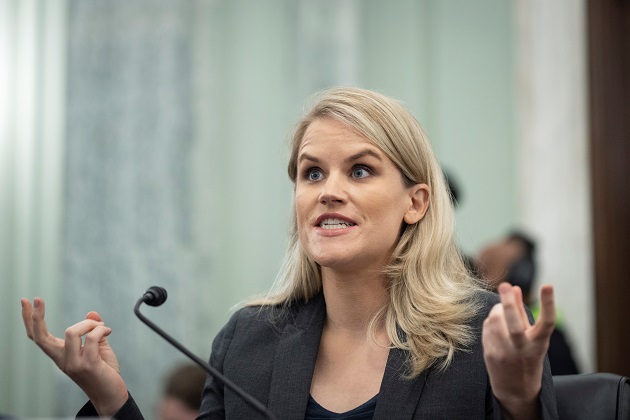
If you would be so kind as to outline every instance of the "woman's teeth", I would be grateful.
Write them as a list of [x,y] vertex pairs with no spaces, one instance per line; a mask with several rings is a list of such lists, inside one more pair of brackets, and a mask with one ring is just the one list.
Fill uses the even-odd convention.
[[326,219],[321,222],[319,226],[324,229],[330,230],[337,229],[343,229],[356,225],[353,223],[349,222],[338,219]]

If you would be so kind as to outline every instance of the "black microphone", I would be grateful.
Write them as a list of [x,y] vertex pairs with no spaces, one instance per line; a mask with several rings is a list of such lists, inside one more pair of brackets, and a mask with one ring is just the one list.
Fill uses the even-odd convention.
[[160,306],[166,301],[168,296],[167,292],[164,288],[157,286],[152,286],[145,292],[142,298],[143,302],[150,306],[154,306],[155,307]]
[[133,311],[139,319],[179,350],[204,369],[214,378],[237,394],[244,401],[267,418],[272,420],[276,420],[275,415],[259,401],[235,384],[216,369],[203,360],[198,357],[156,325],[142,314],[140,313],[139,309],[142,303],[152,306],[160,306],[167,300],[167,293],[164,288],[156,286],[151,286],[137,302]]

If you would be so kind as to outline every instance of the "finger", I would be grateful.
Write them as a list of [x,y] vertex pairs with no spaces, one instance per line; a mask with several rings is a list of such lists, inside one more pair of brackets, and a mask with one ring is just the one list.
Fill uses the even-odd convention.
[[48,332],[45,320],[45,304],[43,300],[39,298],[35,298],[33,302],[33,308],[31,316],[33,342],[34,341],[58,366],[60,361],[64,346],[63,340],[55,337]]
[[555,302],[553,288],[551,285],[546,285],[541,287],[540,295],[541,309],[540,315],[534,326],[533,335],[534,339],[548,339],[551,335],[555,326]]
[[529,326],[530,322],[526,312],[524,308],[523,296],[522,289],[518,286],[513,286],[512,291],[514,292],[515,300],[517,304],[518,312],[521,316],[521,321],[524,326]]
[[87,358],[87,360],[96,360],[99,356],[99,348],[101,344],[106,343],[107,339],[105,338],[110,335],[112,330],[110,328],[103,325],[98,325],[85,336],[85,342],[83,352],[83,356]]
[[525,336],[524,332],[528,325],[524,325],[522,316],[520,312],[522,310],[522,303],[517,302],[514,289],[512,286],[507,283],[502,283],[499,287],[499,291],[506,324],[510,335],[517,346],[523,343]]
[[90,319],[86,319],[77,323],[72,326],[67,328],[64,335],[65,341],[65,353],[66,361],[70,361],[78,358],[81,356],[82,348],[82,337],[92,331],[97,327],[104,324],[102,322],[98,322]]
[[103,322],[102,318],[101,317],[98,313],[94,311],[90,311],[86,316],[86,319],[90,319],[99,322]]
[[502,337],[507,337],[509,333],[508,334],[507,326],[505,322],[504,313],[502,304],[499,303],[494,305],[488,315],[483,324],[482,339],[483,345],[489,349],[497,344],[497,340],[501,340]]
[[26,332],[29,339],[33,340],[33,326],[32,315],[33,309],[31,304],[29,300],[25,298],[21,298],[22,313],[22,317]]
[[43,299],[36,297],[33,302],[33,309],[31,318],[32,320],[32,326],[33,340],[39,345],[45,342],[49,335],[46,324],[45,319],[45,303]]

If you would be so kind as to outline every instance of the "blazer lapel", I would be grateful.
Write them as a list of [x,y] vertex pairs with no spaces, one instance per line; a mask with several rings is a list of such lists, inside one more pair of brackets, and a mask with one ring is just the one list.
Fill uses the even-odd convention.
[[293,419],[304,418],[310,392],[310,387],[325,318],[325,304],[322,293],[320,293],[299,310],[294,322],[287,323],[282,333],[275,355],[269,397],[268,408],[280,419]]
[[[304,419],[309,396],[313,373],[325,320],[325,302],[321,293],[299,310],[294,322],[288,322],[281,333],[281,337],[275,355],[268,404],[268,408],[280,419]],[[391,349],[389,355],[377,402],[374,420],[405,419],[413,419],[427,376],[427,370],[412,380],[405,379],[407,355],[405,351],[398,349]]]
[[374,416],[374,420],[401,419],[412,419],[416,410],[423,388],[427,378],[427,371],[422,372],[419,376],[411,380],[405,378],[406,370],[406,352],[399,349],[391,349],[389,354],[387,363],[379,394]]

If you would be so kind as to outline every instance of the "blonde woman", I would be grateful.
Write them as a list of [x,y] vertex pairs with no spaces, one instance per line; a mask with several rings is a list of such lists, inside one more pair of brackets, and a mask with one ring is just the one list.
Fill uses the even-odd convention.
[[[214,340],[210,363],[264,404],[280,419],[350,418],[354,419],[487,418],[557,418],[551,378],[545,354],[555,318],[551,286],[541,288],[542,315],[535,325],[523,306],[521,290],[505,284],[499,288],[500,296],[486,291],[468,275],[454,241],[454,217],[444,178],[424,131],[410,113],[396,101],[372,91],[353,88],[338,88],[319,93],[311,109],[299,123],[292,138],[288,173],[295,186],[293,226],[283,268],[271,292],[237,311]],[[82,413],[136,419],[142,417],[118,372],[117,363],[105,338],[111,331],[95,313],[66,331],[65,341],[48,335],[43,318],[43,301],[35,299],[35,310],[23,299],[23,316],[28,334],[91,398]],[[255,418],[259,415],[213,378],[207,378],[199,418]],[[85,345],[81,350],[81,337],[88,333]]]

